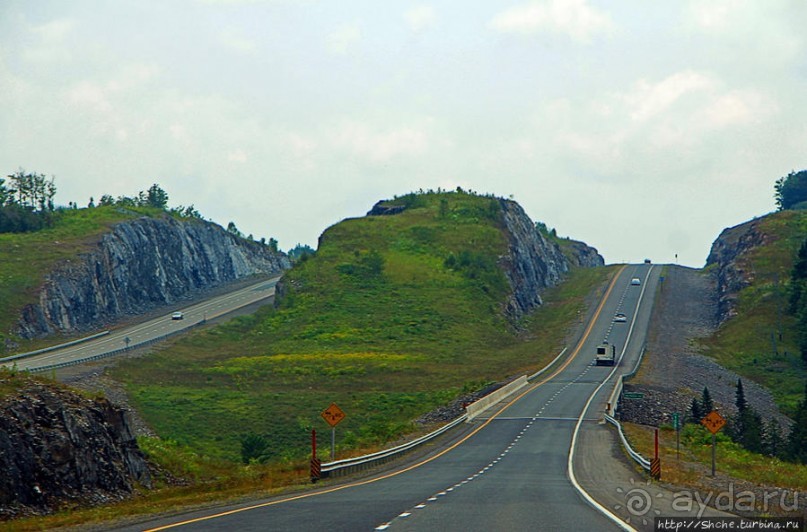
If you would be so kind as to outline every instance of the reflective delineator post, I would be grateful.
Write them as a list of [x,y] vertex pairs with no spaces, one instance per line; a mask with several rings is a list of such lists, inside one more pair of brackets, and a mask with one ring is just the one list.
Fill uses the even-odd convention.
[[310,472],[311,481],[315,482],[321,478],[321,461],[317,458],[316,451],[316,432],[313,428],[311,433],[312,443],[312,454]]
[[655,449],[654,457],[651,462],[651,466],[650,471],[651,475],[655,480],[659,480],[661,471],[660,470],[659,444],[658,435],[658,428],[656,428],[654,437],[655,443],[654,445]]

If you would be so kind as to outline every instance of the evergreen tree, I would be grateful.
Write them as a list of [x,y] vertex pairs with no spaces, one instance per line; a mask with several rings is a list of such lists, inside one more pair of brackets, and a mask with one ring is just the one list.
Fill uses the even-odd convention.
[[797,336],[800,352],[803,359],[807,362],[807,239],[802,244],[799,250],[791,273],[789,305],[788,312],[797,317]]
[[161,209],[166,209],[168,202],[168,194],[157,184],[153,184],[146,192],[140,204]]
[[697,398],[693,398],[690,408],[690,412],[693,423],[700,423],[702,418],[704,417],[703,410],[701,404]]
[[752,407],[747,407],[739,414],[740,423],[742,430],[738,442],[747,450],[758,453],[763,453],[765,450],[763,443],[763,425],[761,417]]
[[782,436],[781,426],[775,418],[771,418],[764,428],[763,443],[764,451],[767,455],[780,458],[783,456],[785,449],[785,443]]
[[742,380],[738,379],[736,387],[736,396],[735,403],[738,411],[741,415],[745,411],[748,406],[748,404],[745,398]]
[[702,393],[701,406],[702,415],[705,416],[714,410],[714,404],[707,386],[705,387]]
[[807,463],[807,387],[806,385],[804,398],[798,405],[796,412],[793,418],[794,422],[791,428],[788,440],[788,444],[787,455],[790,460],[801,463]]
[[807,201],[807,170],[803,170],[798,172],[791,171],[788,175],[777,180],[775,184],[775,200],[779,210],[791,209],[800,207],[803,202]]

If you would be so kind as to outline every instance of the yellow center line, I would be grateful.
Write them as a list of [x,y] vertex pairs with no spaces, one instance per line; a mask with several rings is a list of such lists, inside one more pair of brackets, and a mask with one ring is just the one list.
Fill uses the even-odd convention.
[[242,512],[327,494],[350,488],[361,486],[394,477],[422,466],[440,457],[458,447],[480,431],[511,406],[538,387],[552,379],[567,367],[578,354],[590,333],[620,275],[626,266],[622,266],[613,277],[597,309],[583,335],[569,358],[549,376],[533,385],[499,410],[486,421],[461,439],[440,452],[410,466],[376,477],[326,489],[249,506],[170,524],[155,528],[145,530],[144,532],[155,532],[194,523],[222,517]]

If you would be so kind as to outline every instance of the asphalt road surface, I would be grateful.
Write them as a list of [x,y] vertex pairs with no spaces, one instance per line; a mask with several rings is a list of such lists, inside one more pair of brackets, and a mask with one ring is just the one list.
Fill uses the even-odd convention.
[[[24,358],[8,361],[0,365],[11,367],[14,364],[19,370],[27,370],[51,366],[83,359],[128,347],[131,348],[180,331],[229,313],[240,308],[274,296],[276,285],[280,277],[258,282],[241,289],[183,308],[177,308],[163,316],[135,325],[114,330],[107,335],[75,345]],[[174,311],[182,311],[183,319],[175,320],[171,318]]]
[[[581,473],[570,458],[573,437],[587,427],[599,425],[617,374],[631,371],[643,346],[659,269],[650,265],[629,265],[615,277],[582,338],[559,368],[528,386],[518,397],[490,409],[491,415],[476,418],[473,429],[465,438],[420,462],[352,483],[329,486],[326,480],[321,489],[293,496],[269,499],[245,505],[206,510],[145,522],[128,530],[365,530],[610,530],[624,528],[623,517],[604,513],[572,477]],[[595,347],[605,340],[617,347],[618,363],[615,367],[593,365]],[[625,323],[615,323],[613,317],[620,311],[629,317]],[[593,451],[578,444],[576,451],[590,458]],[[639,285],[630,284],[632,278],[642,279]],[[610,451],[600,459],[611,461]],[[588,475],[586,484],[598,483]]]

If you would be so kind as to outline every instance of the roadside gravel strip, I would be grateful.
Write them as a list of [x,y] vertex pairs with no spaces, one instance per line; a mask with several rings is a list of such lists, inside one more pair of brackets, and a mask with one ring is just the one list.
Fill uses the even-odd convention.
[[[703,506],[694,505],[686,511],[681,511],[681,505],[673,506],[675,492],[649,480],[644,470],[629,458],[621,445],[616,431],[602,420],[596,424],[578,422],[578,428],[573,439],[569,462],[569,475],[572,480],[610,514],[622,519],[625,530],[654,530],[654,517],[733,517],[732,515]],[[655,290],[657,276],[652,277],[648,274],[643,283],[643,290]],[[610,377],[602,387],[608,396],[615,382]],[[580,417],[593,417],[588,405]],[[619,360],[630,345],[627,341]],[[639,314],[641,302],[636,307],[635,314]],[[614,370],[629,371],[617,365]],[[594,408],[601,407],[597,401],[592,402]],[[630,337],[634,323],[632,321]],[[596,391],[592,399],[598,395]]]

